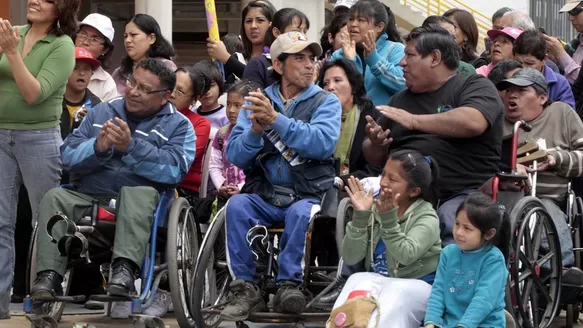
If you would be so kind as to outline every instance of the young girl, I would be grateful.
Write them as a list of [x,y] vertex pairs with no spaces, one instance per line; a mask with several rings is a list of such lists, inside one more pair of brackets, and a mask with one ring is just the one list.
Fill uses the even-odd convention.
[[342,48],[334,52],[331,60],[342,58],[352,61],[364,76],[367,95],[372,101],[375,106],[387,104],[392,95],[406,88],[403,69],[399,64],[404,55],[404,46],[400,41],[400,37],[396,28],[395,18],[391,10],[377,0],[360,0],[350,9],[347,27],[348,32],[341,32],[341,38]]
[[[366,192],[358,180],[350,177],[346,189],[356,210],[352,219],[348,224],[341,248],[341,255],[345,264],[352,265],[364,260],[365,272],[351,275],[335,303],[334,309],[340,308],[354,291],[364,291],[378,301],[379,307],[374,310],[379,316],[379,321],[372,319],[369,323],[369,327],[374,327],[377,322],[379,327],[419,327],[422,321],[437,267],[441,248],[439,221],[432,204],[437,199],[436,195],[438,176],[438,167],[431,158],[426,157],[415,151],[403,150],[392,153],[384,168],[380,184],[381,191],[378,200],[374,202],[372,191]],[[337,323],[342,321],[342,316],[348,314],[340,310],[332,312],[330,320]]]
[[[271,39],[269,46],[280,34],[292,32],[300,32],[305,35],[310,27],[310,23],[306,15],[302,12],[293,8],[283,8],[275,13],[267,38]],[[263,55],[255,57],[249,61],[245,70],[243,77],[244,79],[258,83],[262,88],[266,88],[275,82],[270,75],[272,63],[269,52]]]
[[437,273],[429,301],[425,318],[425,328],[441,327],[445,328],[466,327],[505,327],[505,287],[508,275],[506,260],[509,253],[510,227],[510,222],[502,206],[498,205],[487,195],[480,193],[475,193],[467,198],[459,207],[453,232],[456,243],[446,246],[442,252]]
[[227,143],[242,106],[245,102],[244,97],[248,96],[249,92],[257,90],[260,87],[255,83],[243,80],[239,80],[233,84],[227,93],[227,114],[230,123],[219,130],[213,141],[209,169],[209,173],[214,186],[218,191],[218,210],[222,207],[231,196],[238,193],[245,181],[245,176],[242,169],[238,168],[227,160],[226,155]]
[[197,74],[202,74],[207,79],[211,80],[211,85],[207,92],[202,95],[198,100],[200,102],[200,106],[196,110],[196,112],[210,121],[211,125],[211,137],[213,137],[218,129],[228,124],[229,122],[227,116],[225,107],[219,103],[219,97],[224,93],[224,84],[222,72],[211,60],[203,60],[194,65],[193,67]]

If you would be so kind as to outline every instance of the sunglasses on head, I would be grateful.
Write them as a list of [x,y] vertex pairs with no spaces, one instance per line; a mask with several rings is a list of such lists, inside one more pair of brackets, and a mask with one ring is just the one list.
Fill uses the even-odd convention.
[[583,7],[577,7],[573,9],[569,11],[568,10],[568,14],[571,16],[577,16],[583,12]]

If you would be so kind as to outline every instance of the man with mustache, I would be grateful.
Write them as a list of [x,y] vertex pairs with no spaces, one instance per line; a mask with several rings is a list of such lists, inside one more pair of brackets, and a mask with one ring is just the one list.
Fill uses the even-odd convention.
[[333,155],[340,132],[342,110],[340,102],[334,94],[326,92],[312,83],[316,56],[323,54],[319,43],[308,41],[304,35],[298,32],[290,32],[279,36],[270,48],[275,83],[262,92],[250,92],[233,129],[227,147],[227,157],[230,162],[245,170],[246,182],[240,194],[234,195],[226,205],[226,237],[228,266],[233,277],[230,289],[235,296],[220,314],[226,320],[243,321],[253,312],[266,310],[266,305],[262,293],[254,282],[256,271],[252,252],[247,242],[247,235],[254,226],[264,226],[285,225],[280,244],[281,248],[278,258],[279,271],[276,280],[280,288],[274,298],[274,311],[298,314],[306,307],[306,300],[301,288],[303,280],[303,263],[307,230],[311,219],[324,193],[332,187],[335,175]]
[[[61,213],[71,220],[78,220],[92,213],[94,199],[107,206],[112,198],[117,198],[116,211],[116,233],[113,249],[112,277],[106,289],[110,295],[127,296],[133,291],[135,275],[141,266],[148,244],[155,211],[159,200],[159,193],[179,184],[190,168],[195,155],[195,136],[192,124],[168,101],[176,82],[175,74],[157,59],[146,59],[138,64],[133,75],[128,81],[125,96],[100,104],[88,111],[80,126],[68,136],[61,148],[63,168],[78,177],[79,183],[76,190],[57,188],[50,190],[41,201],[39,213],[39,231],[44,231],[50,218],[55,215]],[[31,298],[45,298],[62,295],[61,281],[66,270],[67,258],[60,255],[57,245],[51,242],[48,233],[38,233],[37,278],[31,290]],[[57,239],[65,234],[65,225],[57,224],[52,230]]]

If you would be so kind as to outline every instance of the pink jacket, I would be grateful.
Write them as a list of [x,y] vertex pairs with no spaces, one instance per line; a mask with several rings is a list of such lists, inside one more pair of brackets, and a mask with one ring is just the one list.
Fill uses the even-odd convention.
[[217,190],[224,185],[238,186],[240,190],[245,182],[245,175],[242,169],[238,168],[227,160],[226,155],[227,143],[233,128],[233,126],[229,124],[218,131],[214,138],[211,150],[211,156],[209,166],[209,175],[214,185]]

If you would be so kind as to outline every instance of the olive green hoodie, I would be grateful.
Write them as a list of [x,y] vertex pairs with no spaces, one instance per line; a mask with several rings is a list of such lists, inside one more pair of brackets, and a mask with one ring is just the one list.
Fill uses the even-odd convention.
[[365,269],[370,270],[374,249],[381,238],[386,246],[387,268],[390,276],[400,278],[420,278],[437,270],[441,248],[439,220],[436,212],[430,203],[418,198],[407,210],[401,218],[397,218],[398,208],[380,214],[373,210],[367,211],[355,211],[352,221],[348,223],[346,234],[342,242],[341,255],[345,263],[350,265],[355,264],[365,259]]

